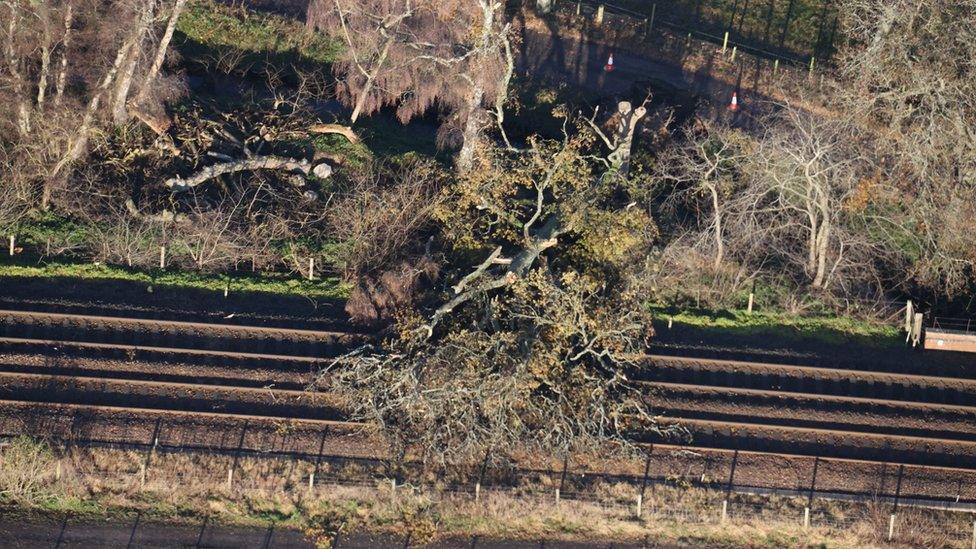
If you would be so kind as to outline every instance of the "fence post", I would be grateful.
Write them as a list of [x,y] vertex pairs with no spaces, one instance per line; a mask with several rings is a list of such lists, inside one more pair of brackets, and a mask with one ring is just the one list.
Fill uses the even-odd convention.
[[734,62],[737,54],[737,46],[734,46],[732,52],[730,61],[733,62]]
[[475,489],[475,500],[477,503],[480,499],[481,484],[480,482],[476,482]]
[[310,257],[309,260],[309,269],[308,280],[311,281],[314,279],[314,257]]
[[146,465],[147,464],[144,463],[140,464],[140,488],[144,488],[145,487],[146,475]]
[[891,513],[889,523],[887,539],[888,541],[892,540],[894,535],[895,519],[896,515]]
[[232,489],[233,477],[233,466],[228,469],[227,482],[227,486],[228,490]]
[[803,525],[804,529],[808,529],[810,525],[810,508],[808,507],[804,507],[804,514]]
[[309,496],[312,496],[314,493],[314,481],[315,473],[313,472],[309,474],[308,484],[308,488]]
[[922,313],[915,313],[912,336],[913,347],[917,347],[921,340],[921,335],[924,317]]
[[779,66],[779,59],[775,59],[774,62],[773,75],[776,76],[778,72]]
[[912,300],[906,300],[905,315],[904,329],[906,333],[911,334],[912,328],[912,321],[914,313],[913,304]]
[[721,518],[721,523],[725,523],[727,519],[728,505],[728,499],[724,499],[722,503]]
[[750,292],[748,301],[747,314],[751,315],[753,311],[754,299],[754,293]]
[[160,254],[159,265],[160,269],[165,269],[166,257],[166,249],[165,245],[164,245],[160,247]]
[[596,25],[602,25],[604,18],[605,5],[599,3],[596,13],[595,17],[595,21],[594,21]]
[[724,34],[722,50],[722,54],[725,54],[727,50],[727,47],[730,35],[728,31],[727,30]]
[[809,67],[809,75],[813,76],[812,75],[814,70],[815,64],[815,57],[811,56]]
[[15,252],[15,235],[11,234],[9,237],[9,254],[11,257],[14,256]]
[[642,510],[643,496],[642,494],[638,494],[636,500],[636,518],[640,519],[642,516]]
[[55,478],[56,480],[60,480],[62,472],[62,468],[60,459],[56,463]]

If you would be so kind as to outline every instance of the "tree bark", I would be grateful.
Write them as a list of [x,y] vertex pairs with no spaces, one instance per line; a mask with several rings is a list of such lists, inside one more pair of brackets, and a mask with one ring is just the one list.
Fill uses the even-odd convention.
[[141,43],[146,32],[151,24],[156,0],[148,0],[141,13],[136,28],[130,38],[131,42],[125,67],[117,83],[112,110],[113,122],[118,125],[124,124],[128,119],[127,103],[136,68],[141,52]]
[[38,79],[38,90],[36,98],[36,104],[39,111],[43,110],[47,92],[51,57],[51,44],[50,15],[47,3],[41,1],[38,16],[41,20],[42,28],[41,61],[41,67]]
[[713,224],[714,236],[716,243],[716,254],[714,262],[714,267],[717,271],[721,266],[724,259],[724,245],[722,221],[722,217],[720,207],[720,202],[717,188],[713,185],[705,185],[709,191],[712,199],[713,207],[713,216],[714,220]]
[[157,49],[155,57],[152,65],[135,100],[135,104],[138,106],[142,104],[155,81],[164,62],[171,41],[180,16],[185,6],[187,0],[176,0],[166,29]]
[[20,20],[20,14],[11,2],[8,6],[10,17],[7,27],[7,41],[5,53],[6,61],[13,81],[11,87],[14,93],[14,97],[17,107],[17,128],[20,136],[27,136],[30,132],[30,109],[26,89],[26,82],[20,70],[20,60],[16,52],[15,38]]
[[380,55],[372,72],[365,75],[367,79],[362,90],[360,92],[353,110],[351,114],[351,121],[354,125],[361,114],[369,95],[372,90],[374,81],[385,63],[394,40],[393,36],[388,36]]
[[184,191],[197,186],[209,180],[225,174],[243,171],[252,171],[261,169],[293,171],[300,172],[306,175],[310,173],[313,167],[311,163],[306,160],[296,160],[291,158],[274,156],[255,156],[250,158],[221,163],[206,167],[186,179],[177,176],[166,181],[165,185],[175,191]]
[[64,26],[64,32],[61,50],[62,49],[60,70],[56,82],[56,86],[54,102],[55,106],[59,106],[62,101],[66,84],[68,67],[68,52],[71,44],[73,15],[73,4],[69,2],[65,5]]
[[106,74],[90,101],[82,122],[71,141],[65,154],[52,170],[44,187],[42,195],[42,208],[47,209],[50,197],[50,185],[68,165],[79,159],[86,148],[90,130],[99,107],[104,93],[109,89],[125,59],[132,44],[124,41],[118,51],[112,66]]

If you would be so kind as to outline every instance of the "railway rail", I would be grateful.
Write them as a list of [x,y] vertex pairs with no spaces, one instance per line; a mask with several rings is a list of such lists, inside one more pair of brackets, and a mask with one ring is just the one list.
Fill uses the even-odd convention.
[[[96,418],[100,414],[195,416],[225,426],[252,420],[300,425],[343,421],[338,406],[325,395],[303,391],[315,368],[365,336],[348,332],[75,314],[0,310],[0,349],[12,356],[47,356],[53,359],[0,363],[0,418],[7,412],[21,420],[35,411],[73,405],[72,414]],[[771,455],[821,456],[877,462],[895,462],[922,467],[953,466],[976,470],[976,380],[884,370],[883,364],[872,370],[682,357],[654,354],[634,377],[646,388],[650,405],[662,414],[661,422],[676,422],[693,434],[691,445],[725,451],[748,450]],[[670,442],[641,434],[640,440],[659,444]],[[119,430],[114,428],[102,439],[111,439]],[[87,424],[99,430],[97,418]]]

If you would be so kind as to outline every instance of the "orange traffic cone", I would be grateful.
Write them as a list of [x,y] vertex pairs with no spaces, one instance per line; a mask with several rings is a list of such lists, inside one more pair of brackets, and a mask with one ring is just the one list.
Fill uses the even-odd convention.
[[739,104],[736,92],[733,92],[731,102],[728,108],[729,112],[738,112],[739,108]]
[[608,60],[605,66],[605,70],[606,72],[610,72],[614,70],[614,60],[613,53],[610,53]]

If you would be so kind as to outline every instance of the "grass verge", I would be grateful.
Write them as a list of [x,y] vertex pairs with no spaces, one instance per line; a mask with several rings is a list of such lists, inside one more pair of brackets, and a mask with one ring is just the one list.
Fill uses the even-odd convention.
[[235,292],[261,292],[274,294],[306,296],[316,298],[345,299],[348,295],[350,287],[333,277],[310,281],[275,273],[266,273],[242,276],[200,274],[191,272],[158,270],[149,272],[106,265],[62,263],[50,263],[39,266],[0,265],[0,277],[68,278],[85,279],[109,279],[145,283],[148,290],[156,286],[222,291],[226,289]]
[[875,321],[859,320],[847,317],[829,316],[818,316],[804,317],[776,312],[755,312],[751,314],[741,310],[703,310],[678,311],[661,305],[650,306],[653,316],[660,321],[672,320],[675,326],[686,331],[706,334],[726,334],[740,339],[744,342],[772,340],[779,346],[805,346],[813,344],[836,345],[856,344],[871,347],[888,347],[904,344],[896,326]]
[[[592,487],[585,500],[564,499],[557,505],[551,500],[551,485],[483,490],[477,502],[470,493],[457,493],[432,486],[404,484],[391,494],[389,482],[320,485],[310,492],[304,480],[316,467],[313,462],[185,454],[155,454],[113,449],[57,449],[22,436],[0,450],[0,512],[7,514],[56,514],[78,520],[130,522],[135,514],[148,521],[199,525],[205,518],[219,524],[267,527],[268,523],[304,531],[319,547],[330,547],[336,532],[372,532],[407,538],[416,546],[439,539],[482,537],[515,540],[584,540],[647,541],[684,546],[763,547],[872,547],[884,545],[888,508],[824,501],[817,502],[817,516],[810,528],[804,530],[800,519],[806,500],[733,495],[730,509],[762,508],[760,515],[731,513],[728,521],[717,520],[723,492],[673,486],[658,486],[646,493],[642,518],[633,516],[634,486],[609,481]],[[899,541],[909,546],[936,546],[941,531],[968,532],[965,517],[906,509],[900,512],[900,524],[925,526],[899,532]],[[321,478],[347,478],[357,472],[325,467]],[[227,486],[227,469],[234,466],[234,486]],[[143,483],[141,465],[149,463]]]

